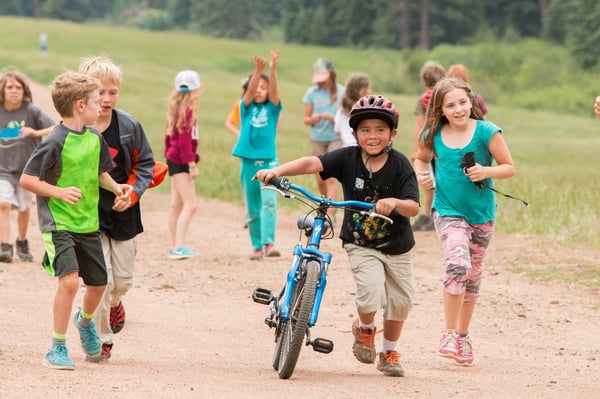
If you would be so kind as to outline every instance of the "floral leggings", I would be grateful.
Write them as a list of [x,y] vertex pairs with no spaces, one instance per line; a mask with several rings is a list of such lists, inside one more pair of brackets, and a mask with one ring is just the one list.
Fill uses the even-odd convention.
[[494,222],[490,221],[484,224],[470,225],[464,218],[439,216],[434,210],[434,224],[445,254],[446,262],[446,271],[443,286],[445,292],[454,295],[464,295],[464,303],[475,303],[478,298],[482,275],[484,258],[494,230]]

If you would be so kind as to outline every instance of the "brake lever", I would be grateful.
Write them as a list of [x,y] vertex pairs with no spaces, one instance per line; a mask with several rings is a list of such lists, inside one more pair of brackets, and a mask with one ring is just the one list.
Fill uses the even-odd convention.
[[361,213],[359,214],[364,215],[371,217],[376,217],[384,220],[392,224],[394,223],[392,219],[390,217],[380,214],[377,213],[371,210],[372,211],[365,211],[363,210],[359,212]]

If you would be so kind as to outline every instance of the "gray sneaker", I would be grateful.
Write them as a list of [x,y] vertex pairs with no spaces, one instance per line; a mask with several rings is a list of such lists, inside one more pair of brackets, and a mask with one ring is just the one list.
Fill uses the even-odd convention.
[[19,240],[17,239],[15,243],[15,244],[17,255],[21,261],[27,262],[31,262],[33,261],[33,257],[30,252],[29,249],[28,241],[27,239],[23,240]]
[[353,353],[357,360],[363,363],[370,364],[375,363],[376,354],[374,342],[376,332],[376,328],[372,329],[359,327],[359,320],[357,319],[353,322],[352,331],[355,339],[353,345]]
[[6,243],[1,243],[0,246],[0,262],[3,262],[8,263],[12,262],[13,256],[13,248],[12,244]]
[[404,371],[402,367],[399,362],[400,354],[396,351],[387,351],[387,353],[380,352],[379,356],[379,360],[377,365],[377,369],[383,373],[388,376],[396,377],[400,377],[404,376]]

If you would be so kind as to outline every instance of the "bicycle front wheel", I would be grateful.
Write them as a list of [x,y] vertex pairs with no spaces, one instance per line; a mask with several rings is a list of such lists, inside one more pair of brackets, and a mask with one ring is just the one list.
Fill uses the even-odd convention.
[[277,346],[279,350],[279,364],[278,371],[280,379],[287,379],[293,374],[301,349],[304,343],[304,338],[308,328],[309,318],[314,303],[320,268],[318,263],[314,261],[307,261],[302,269],[302,274],[297,282],[293,292],[290,306],[289,321],[282,326],[283,330],[278,338]]

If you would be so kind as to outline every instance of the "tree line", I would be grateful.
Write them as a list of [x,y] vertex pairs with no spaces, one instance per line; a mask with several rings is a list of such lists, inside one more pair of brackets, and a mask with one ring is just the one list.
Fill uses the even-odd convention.
[[600,2],[591,0],[381,0],[212,0],[3,0],[0,4],[0,14],[58,19],[76,22],[100,21],[152,30],[183,30],[211,36],[247,40],[260,40],[269,32],[278,32],[282,40],[289,43],[367,48],[389,48],[401,50],[419,48],[427,50],[441,44],[469,44],[482,42],[490,38],[498,38],[508,41],[531,37],[553,42],[567,47],[579,65],[588,69],[595,67],[600,59]]

